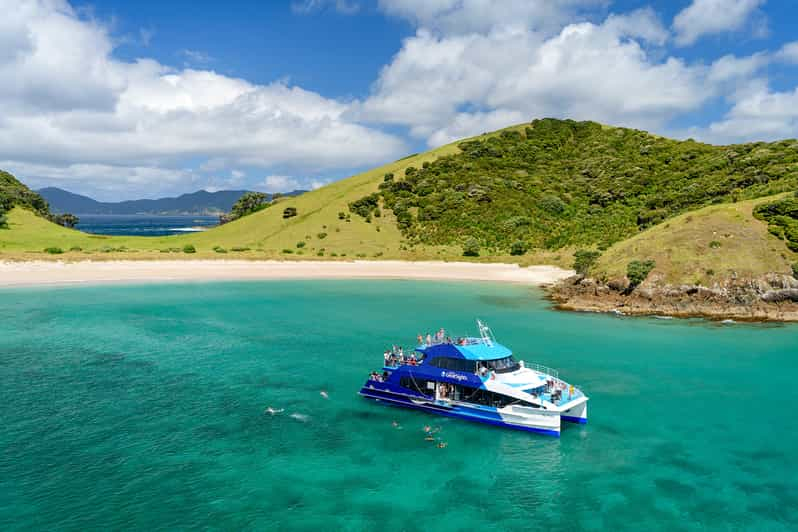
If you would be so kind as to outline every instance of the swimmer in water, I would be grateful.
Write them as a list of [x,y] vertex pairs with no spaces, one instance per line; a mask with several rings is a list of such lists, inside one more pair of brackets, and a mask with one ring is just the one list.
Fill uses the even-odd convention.
[[401,428],[400,424],[395,420],[392,421],[392,426],[396,428]]
[[425,438],[425,441],[435,441],[435,438],[433,436],[429,435],[428,434]]
[[445,448],[447,445],[447,443],[442,441],[437,444],[438,449],[439,448]]
[[319,392],[321,393],[320,394],[323,398],[328,399],[329,399],[329,397],[328,393],[324,390],[323,390]]
[[274,415],[279,413],[283,413],[284,409],[274,409],[273,407],[269,406],[269,408],[268,406],[264,412],[265,413],[267,413],[273,416]]

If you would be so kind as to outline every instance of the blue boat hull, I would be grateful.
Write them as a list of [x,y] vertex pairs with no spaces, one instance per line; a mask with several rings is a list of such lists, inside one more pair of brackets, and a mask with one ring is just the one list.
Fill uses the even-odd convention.
[[468,409],[458,406],[446,406],[434,403],[421,401],[417,402],[412,401],[410,397],[373,388],[363,387],[359,393],[363,397],[395,406],[404,407],[440,415],[512,429],[558,437],[560,436],[560,431],[514,424],[506,421],[497,412],[490,412],[474,409]]

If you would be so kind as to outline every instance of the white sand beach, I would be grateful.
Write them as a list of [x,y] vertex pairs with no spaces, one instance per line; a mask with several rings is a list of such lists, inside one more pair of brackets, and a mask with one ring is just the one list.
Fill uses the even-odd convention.
[[0,286],[25,286],[135,282],[246,280],[292,279],[386,279],[453,280],[509,282],[533,285],[547,285],[569,276],[574,272],[551,266],[532,266],[523,268],[513,264],[449,262],[367,261],[336,262],[330,261],[259,261],[237,260],[190,260],[168,261],[94,261],[64,262],[58,261],[0,262]]

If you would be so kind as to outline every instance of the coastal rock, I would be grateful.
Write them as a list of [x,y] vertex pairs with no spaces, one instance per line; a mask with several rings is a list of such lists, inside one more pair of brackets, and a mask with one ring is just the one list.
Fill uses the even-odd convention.
[[661,284],[662,280],[647,282],[633,290],[629,290],[628,280],[619,278],[604,282],[588,278],[566,281],[551,287],[550,296],[562,309],[604,312],[613,312],[620,308],[626,315],[642,315],[701,316],[721,319],[754,320],[798,321],[798,281],[789,276],[775,273],[755,278],[732,276],[717,280],[711,287],[699,285],[677,285]]

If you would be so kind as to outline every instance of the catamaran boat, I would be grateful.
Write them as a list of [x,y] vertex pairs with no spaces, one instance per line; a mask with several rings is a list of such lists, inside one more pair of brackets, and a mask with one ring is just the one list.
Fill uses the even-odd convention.
[[419,337],[419,345],[407,356],[403,353],[386,352],[382,373],[373,372],[359,393],[364,397],[388,404],[416,409],[447,416],[560,437],[562,421],[583,424],[587,422],[587,397],[579,388],[562,380],[556,370],[544,366],[517,361],[510,350],[497,342],[489,327],[478,319],[479,337],[447,338],[442,328],[435,336]]

